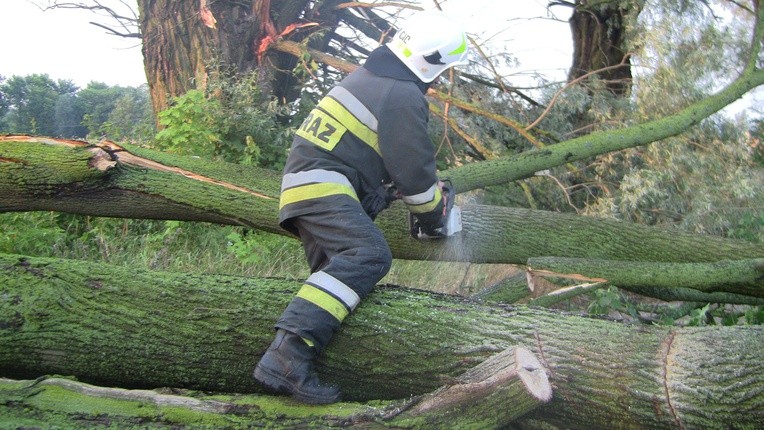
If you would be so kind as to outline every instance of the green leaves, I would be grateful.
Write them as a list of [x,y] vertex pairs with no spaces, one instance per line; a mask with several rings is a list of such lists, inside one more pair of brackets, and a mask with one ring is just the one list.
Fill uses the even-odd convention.
[[158,149],[178,154],[198,156],[207,159],[213,159],[280,170],[283,166],[292,135],[289,123],[279,121],[280,115],[288,116],[290,107],[262,101],[255,76],[239,76],[235,79],[218,78],[210,82],[206,93],[201,90],[191,90],[182,96],[173,99],[171,107],[158,114],[160,124],[165,127],[156,135],[155,140]]
[[182,96],[175,98],[171,107],[158,114],[159,123],[166,127],[156,134],[155,140],[159,149],[166,151],[184,155],[194,155],[206,158],[211,158],[215,151],[215,146],[221,142],[222,128],[217,120],[221,115],[222,107],[217,100],[206,98],[203,92],[199,90],[191,90]]
[[607,315],[611,310],[620,312],[629,315],[633,318],[638,318],[638,313],[636,307],[631,303],[619,292],[618,288],[612,286],[607,289],[599,289],[594,292],[594,298],[590,303],[587,310],[588,313],[596,315]]

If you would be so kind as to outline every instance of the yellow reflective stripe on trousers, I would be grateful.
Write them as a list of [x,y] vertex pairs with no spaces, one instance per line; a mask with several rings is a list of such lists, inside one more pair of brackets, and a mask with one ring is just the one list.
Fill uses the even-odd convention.
[[359,200],[354,190],[350,187],[335,183],[315,183],[295,187],[282,191],[280,198],[279,210],[286,205],[306,200],[335,195],[339,195],[343,194],[351,197],[358,202]]
[[378,145],[378,138],[377,133],[359,120],[344,106],[336,100],[330,97],[325,97],[320,101],[318,106],[338,121],[352,133],[373,149],[375,152],[381,156],[381,152]]
[[440,188],[436,186],[433,199],[428,202],[421,204],[412,204],[406,201],[404,197],[404,203],[406,203],[408,209],[411,213],[418,214],[430,212],[434,210],[440,202],[442,198],[442,194]]
[[304,284],[297,294],[296,296],[308,301],[323,309],[328,312],[339,321],[343,321],[349,312],[343,303],[339,301],[329,294],[321,290],[310,285]]

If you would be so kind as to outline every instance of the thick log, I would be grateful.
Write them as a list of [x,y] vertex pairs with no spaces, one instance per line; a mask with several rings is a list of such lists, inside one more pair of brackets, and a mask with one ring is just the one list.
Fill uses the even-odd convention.
[[[634,326],[523,307],[488,306],[459,298],[397,288],[378,288],[362,303],[331,342],[318,366],[323,379],[340,384],[347,399],[361,401],[372,399],[403,399],[431,392],[495,354],[513,346],[527,348],[546,365],[555,391],[553,400],[520,420],[530,426],[537,420],[567,428],[611,428],[615,421],[623,429],[694,428],[725,428],[730,422],[741,428],[754,428],[764,421],[764,363],[759,359],[764,343],[764,326],[679,328],[655,326]],[[293,281],[141,271],[89,262],[2,255],[0,259],[0,376],[24,380],[48,374],[74,375],[84,382],[128,388],[175,387],[227,392],[257,392],[260,388],[250,379],[251,370],[272,339],[272,324],[300,286]]]
[[280,178],[279,172],[227,163],[213,163],[190,157],[176,157],[159,152],[133,148],[129,151],[108,141],[95,146],[84,142],[23,136],[0,137],[0,212],[49,210],[90,215],[128,218],[171,219],[241,225],[283,234],[276,221]]
[[396,402],[379,402],[373,407],[362,404],[346,403],[324,406],[304,406],[284,397],[216,393],[212,394],[165,388],[146,390],[101,387],[61,377],[46,377],[33,380],[15,380],[0,378],[0,427],[18,429],[149,429],[225,429],[230,430],[260,428],[327,428],[354,425],[360,428],[391,428],[374,422],[386,418],[387,408],[393,409]]
[[[111,217],[176,219],[242,225],[286,235],[277,225],[280,173],[253,167],[205,161],[188,157],[182,157],[131,147],[129,151],[111,142],[96,145],[80,142],[18,136],[0,137],[0,211],[50,210]],[[530,257],[551,256],[631,261],[704,262],[764,257],[764,245],[703,235],[696,235],[616,221],[595,219],[569,214],[481,205],[462,205],[464,231],[459,236],[446,241],[416,241],[408,235],[406,211],[402,204],[396,204],[377,219],[396,258],[494,263],[525,264]]]

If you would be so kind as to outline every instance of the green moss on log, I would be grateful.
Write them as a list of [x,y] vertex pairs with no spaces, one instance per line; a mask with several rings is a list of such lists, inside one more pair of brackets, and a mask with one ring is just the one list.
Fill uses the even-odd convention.
[[180,390],[141,391],[98,387],[57,377],[32,380],[12,380],[0,378],[0,428],[36,428],[59,429],[100,428],[121,429],[198,429],[305,428],[329,428],[355,421],[371,421],[382,413],[390,404],[377,402],[373,404],[346,403],[318,406],[300,404],[288,398],[258,395],[210,394]]

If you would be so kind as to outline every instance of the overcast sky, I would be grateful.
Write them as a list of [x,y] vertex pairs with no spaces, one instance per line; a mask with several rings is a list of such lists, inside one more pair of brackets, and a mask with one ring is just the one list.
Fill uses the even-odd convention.
[[[128,39],[112,36],[102,29],[90,24],[89,21],[106,22],[90,12],[78,10],[54,10],[43,12],[34,4],[47,4],[47,0],[0,0],[0,16],[4,18],[0,30],[0,76],[8,78],[14,75],[23,76],[35,73],[46,73],[53,79],[68,79],[82,88],[92,81],[102,82],[110,85],[137,86],[146,82],[140,46],[137,39]],[[555,75],[563,80],[566,68],[570,63],[571,41],[566,20],[570,12],[560,6],[553,10],[563,22],[546,19],[546,0],[515,0],[498,2],[494,0],[449,0],[444,3],[444,9],[462,20],[467,31],[482,39],[489,38],[499,46],[504,46],[522,60],[522,66],[509,71],[514,75],[530,75],[536,72]],[[422,1],[423,6],[431,5],[430,1]],[[518,85],[514,78],[512,84]]]
[[0,30],[0,75],[7,78],[15,75],[24,76],[35,73],[46,73],[53,79],[66,79],[74,81],[78,86],[84,86],[92,80],[112,85],[137,86],[146,82],[141,51],[138,39],[126,39],[108,35],[103,29],[90,25],[89,21],[97,20],[98,16],[86,11],[60,10],[43,12],[29,0],[0,0],[0,16],[4,18]]

